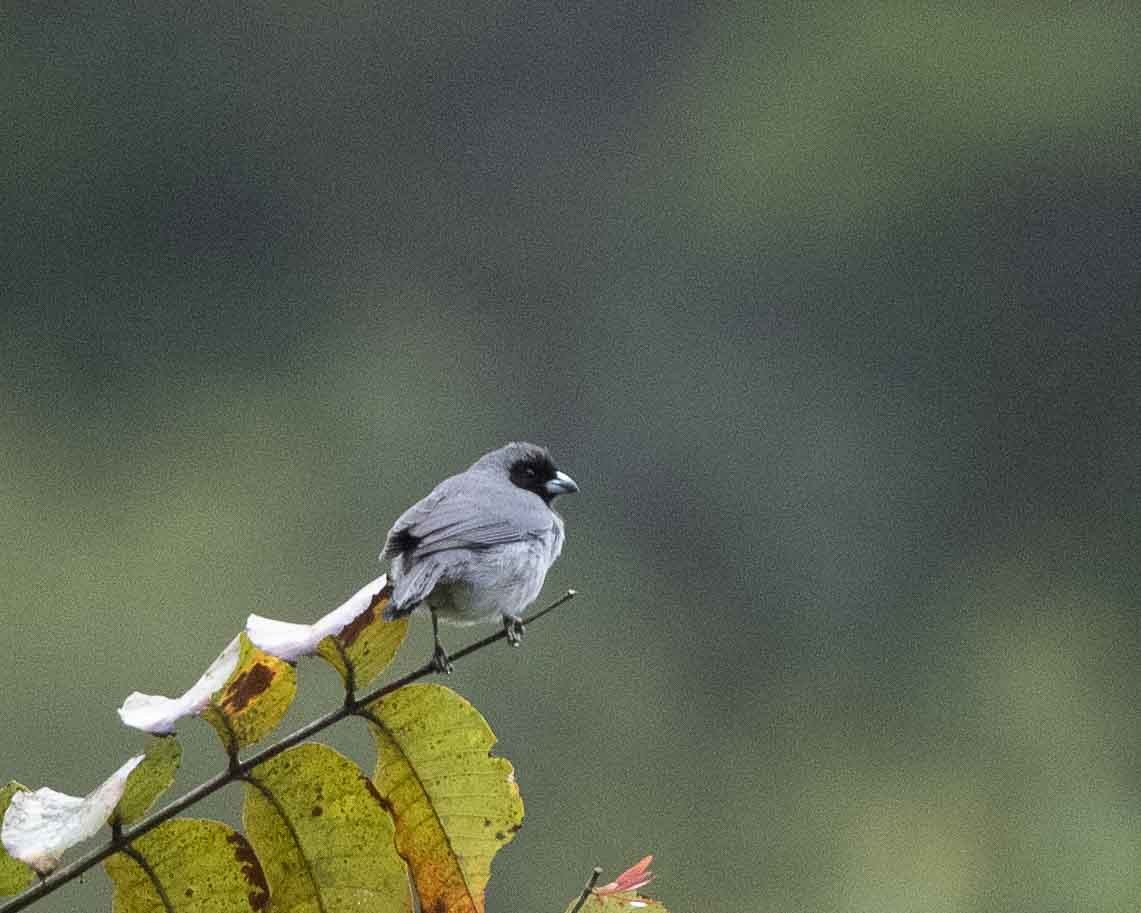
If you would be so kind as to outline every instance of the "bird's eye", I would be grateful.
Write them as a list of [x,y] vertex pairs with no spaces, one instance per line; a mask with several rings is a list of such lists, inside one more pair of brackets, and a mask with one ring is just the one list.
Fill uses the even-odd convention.
[[527,466],[524,469],[524,474],[530,478],[534,478],[537,474],[535,468],[531,466]]

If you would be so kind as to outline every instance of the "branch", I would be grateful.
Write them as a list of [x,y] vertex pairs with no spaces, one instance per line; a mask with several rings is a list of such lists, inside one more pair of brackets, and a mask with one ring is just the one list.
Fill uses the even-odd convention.
[[[134,840],[169,820],[230,783],[243,779],[257,766],[304,741],[345,718],[355,714],[366,705],[398,689],[437,672],[430,660],[417,669],[360,697],[345,701],[343,705],[319,717],[280,740],[242,761],[238,761],[153,814],[113,835],[107,844],[70,864],[58,869],[21,894],[0,905],[0,913],[16,913],[83,874],[110,856],[125,850]],[[507,637],[507,631],[502,629],[451,654],[452,661],[461,659]],[[570,589],[550,605],[523,619],[524,624],[531,624],[575,597],[578,591]]]
[[569,913],[578,913],[588,899],[602,872],[602,868],[597,866],[593,870],[591,875],[575,904]]

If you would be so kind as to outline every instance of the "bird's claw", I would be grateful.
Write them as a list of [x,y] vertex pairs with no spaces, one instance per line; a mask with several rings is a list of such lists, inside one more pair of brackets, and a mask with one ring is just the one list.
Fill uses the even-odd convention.
[[509,618],[504,618],[504,627],[506,634],[506,638],[509,644],[514,647],[518,647],[521,643],[525,629],[524,624],[519,619]]
[[453,671],[453,666],[449,658],[447,653],[441,645],[437,643],[434,649],[431,664],[434,670],[439,673],[450,675]]

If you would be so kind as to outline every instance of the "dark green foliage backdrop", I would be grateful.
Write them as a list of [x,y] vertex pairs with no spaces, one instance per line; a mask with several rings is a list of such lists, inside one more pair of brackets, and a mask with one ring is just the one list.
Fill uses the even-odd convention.
[[[1139,336],[1141,21],[1127,8],[1038,13],[911,4],[425,3],[268,3],[246,5],[16,5],[0,24],[0,95],[4,104],[0,408],[0,778],[84,793],[138,747],[113,714],[129,690],[182,691],[253,611],[308,621],[370,579],[387,524],[436,480],[511,437],[547,442],[584,490],[562,504],[571,535],[548,592],[576,585],[583,597],[534,630],[522,651],[485,650],[450,681],[485,713],[520,774],[528,824],[497,861],[489,899],[495,911],[560,910],[598,861],[611,873],[656,850],[659,895],[674,910],[1010,911],[1124,909],[1141,901],[1141,775],[1138,771]],[[96,909],[109,895],[101,875],[42,904],[42,910]],[[305,666],[297,721],[336,701],[335,682]],[[206,733],[188,740],[183,787],[220,765]]]

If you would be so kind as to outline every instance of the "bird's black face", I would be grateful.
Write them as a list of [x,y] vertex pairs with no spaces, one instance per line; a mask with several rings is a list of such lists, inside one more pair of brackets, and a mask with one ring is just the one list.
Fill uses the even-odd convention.
[[578,486],[568,475],[558,470],[551,457],[545,450],[535,449],[512,462],[509,468],[509,477],[512,483],[518,487],[536,494],[549,504],[558,495],[578,491]]

